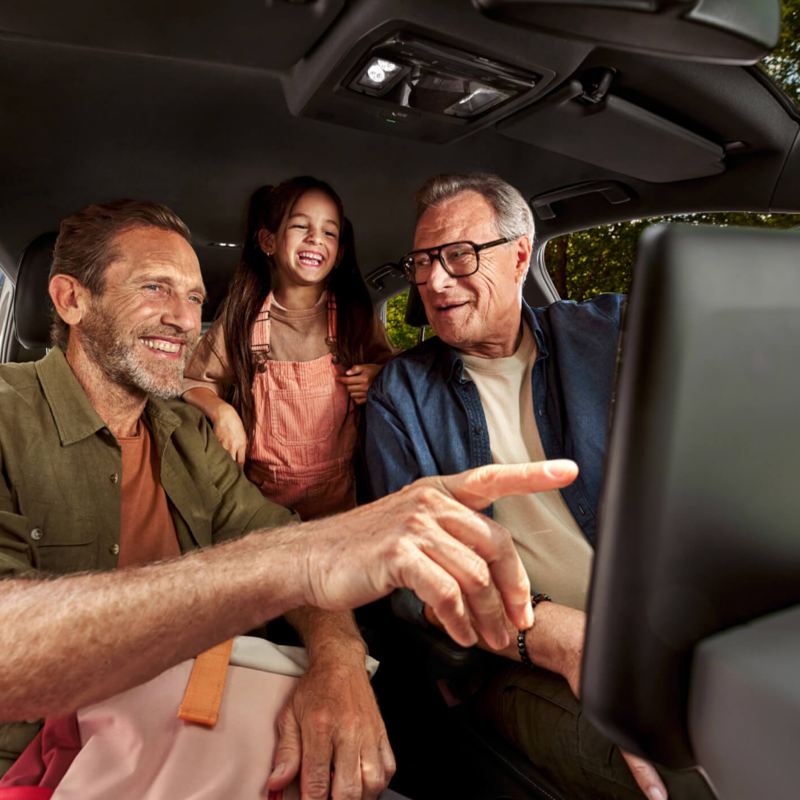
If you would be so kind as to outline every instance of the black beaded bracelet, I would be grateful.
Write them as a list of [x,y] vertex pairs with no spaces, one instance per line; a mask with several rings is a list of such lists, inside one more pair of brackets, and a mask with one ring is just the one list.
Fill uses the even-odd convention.
[[[532,628],[524,629],[518,631],[517,640],[518,649],[522,663],[532,668],[535,666],[528,655],[525,639],[527,632]],[[531,596],[531,605],[534,610],[539,603],[544,602],[553,601],[549,595],[542,593],[536,593]]]

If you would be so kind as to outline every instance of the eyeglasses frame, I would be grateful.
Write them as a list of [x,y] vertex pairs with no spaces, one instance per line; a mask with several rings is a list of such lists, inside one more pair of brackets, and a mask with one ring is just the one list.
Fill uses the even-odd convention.
[[[505,237],[479,244],[469,240],[461,239],[446,243],[430,248],[422,248],[410,251],[400,258],[399,264],[406,278],[412,285],[419,286],[424,285],[428,281],[417,282],[414,278],[412,268],[406,266],[406,261],[419,252],[427,254],[433,264],[434,259],[438,260],[442,267],[449,276],[455,278],[469,277],[478,271],[480,262],[479,253],[483,250],[512,242],[521,237],[510,237]],[[455,275],[448,269],[441,255],[441,251],[449,246],[462,243],[471,245],[476,255],[476,262],[475,269],[468,273]]]

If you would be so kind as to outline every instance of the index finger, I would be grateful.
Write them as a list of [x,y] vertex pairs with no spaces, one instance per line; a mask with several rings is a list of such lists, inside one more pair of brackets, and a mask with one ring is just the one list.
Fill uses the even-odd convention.
[[506,465],[487,465],[453,475],[427,479],[441,482],[442,488],[455,499],[473,510],[481,510],[504,496],[559,489],[570,484],[577,477],[578,467],[575,462],[567,459]]

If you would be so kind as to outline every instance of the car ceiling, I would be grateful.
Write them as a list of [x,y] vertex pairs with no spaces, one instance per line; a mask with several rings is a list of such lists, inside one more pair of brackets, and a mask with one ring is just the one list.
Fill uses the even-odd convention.
[[[238,251],[205,246],[211,242],[240,242],[243,206],[253,188],[297,174],[315,174],[336,186],[356,227],[360,263],[365,274],[400,255],[410,244],[413,228],[413,193],[425,178],[442,171],[488,170],[499,173],[531,198],[578,183],[604,181],[623,188],[628,202],[611,205],[601,191],[551,205],[551,219],[536,219],[540,239],[603,222],[676,211],[734,209],[800,211],[798,121],[790,106],[753,67],[695,62],[634,53],[487,18],[470,0],[324,0],[303,4],[269,0],[185,0],[132,2],[16,0],[0,7],[0,187],[0,264],[13,279],[18,254],[41,232],[55,229],[60,218],[92,201],[122,197],[154,199],[173,207],[191,226],[208,283],[223,285]],[[342,74],[369,42],[394,29],[410,30],[427,39],[537,73],[540,79],[524,107],[486,114],[486,120],[442,143],[439,130],[386,125],[374,102],[336,87]],[[596,144],[608,133],[564,116],[556,97],[595,68],[614,69],[613,88],[624,115],[611,128],[644,149],[627,165],[611,142]],[[648,158],[663,173],[664,153],[657,129],[663,122],[713,144],[724,156],[718,173],[678,181],[643,179]],[[669,129],[666,146],[686,144]],[[551,135],[562,124],[571,139]],[[634,107],[633,129],[624,114]],[[389,280],[384,294],[400,285]]]

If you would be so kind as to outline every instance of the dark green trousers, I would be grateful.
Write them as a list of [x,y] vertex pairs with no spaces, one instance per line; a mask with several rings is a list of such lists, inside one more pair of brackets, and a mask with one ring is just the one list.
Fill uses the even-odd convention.
[[[483,723],[491,726],[512,744],[522,750],[553,784],[561,788],[565,800],[641,800],[644,796],[636,784],[619,750],[585,718],[579,702],[575,698],[566,682],[554,673],[513,664],[494,667],[486,681],[469,702],[473,712]],[[700,775],[694,770],[682,772],[659,770],[668,789],[670,800],[713,800],[714,795]]]

